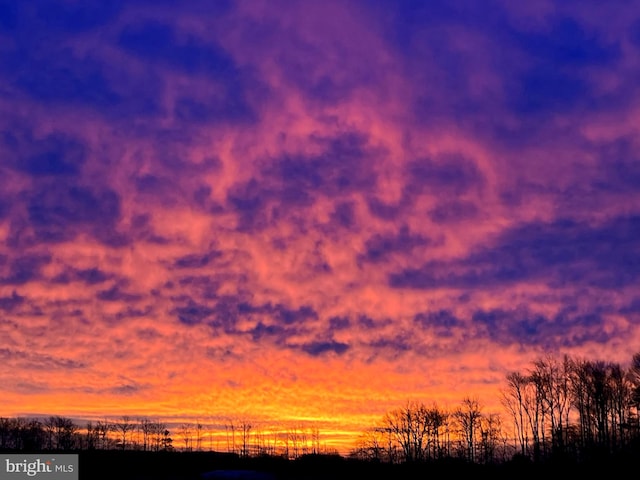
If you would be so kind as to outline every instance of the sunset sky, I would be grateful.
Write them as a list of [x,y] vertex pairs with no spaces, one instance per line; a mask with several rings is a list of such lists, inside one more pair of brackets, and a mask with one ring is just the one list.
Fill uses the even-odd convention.
[[640,3],[627,1],[346,1],[0,0],[0,416],[64,415],[80,419],[127,415],[222,425],[230,419],[318,426],[326,441],[346,445],[388,411],[413,399],[448,407],[473,394],[490,410],[497,408],[506,372],[524,369],[544,352],[627,363],[640,348]]

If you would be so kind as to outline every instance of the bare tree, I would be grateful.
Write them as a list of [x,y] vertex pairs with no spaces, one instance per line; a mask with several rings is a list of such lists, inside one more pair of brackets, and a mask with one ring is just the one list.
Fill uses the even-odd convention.
[[292,458],[298,458],[300,455],[300,434],[298,430],[297,426],[292,426],[289,430],[287,434],[288,441],[287,448],[290,444],[290,450],[288,447],[287,449]]
[[240,429],[242,446],[241,451],[241,456],[245,457],[249,457],[250,433],[252,428],[252,424],[246,420],[242,420],[239,424]]
[[370,446],[379,456],[378,448],[383,444],[387,460],[393,462],[400,460],[407,462],[414,462],[440,458],[449,454],[449,438],[448,434],[449,422],[449,413],[441,409],[435,404],[427,408],[423,403],[413,402],[408,402],[404,407],[390,411],[383,418],[381,424],[374,430],[378,435],[367,434],[363,439],[367,437],[375,443]]
[[570,381],[571,363],[566,355],[560,363],[551,356],[534,361],[534,368],[531,375],[538,390],[540,400],[543,404],[543,411],[549,425],[551,440],[551,445],[554,452],[564,452],[568,427],[571,404],[570,391]]
[[533,371],[527,378],[531,388],[527,390],[529,394],[525,396],[525,410],[528,419],[533,441],[533,456],[535,462],[541,459],[545,445],[545,426],[546,410],[544,400],[544,377]]
[[106,420],[101,421],[97,421],[95,428],[97,436],[99,440],[100,447],[98,448],[107,449],[108,447],[109,438],[108,436],[109,432],[114,430],[110,422]]
[[195,427],[196,431],[196,450],[201,452],[202,448],[202,436],[204,425],[201,423],[199,419],[196,423]]
[[358,439],[356,444],[357,446],[356,450],[353,455],[361,459],[392,462],[392,458],[387,449],[387,435],[385,430],[381,428],[374,428],[364,432]]
[[419,424],[420,420],[419,408],[418,404],[408,403],[403,407],[387,413],[383,421],[384,426],[393,436],[401,450],[405,461],[410,462],[416,461],[421,458],[422,442],[422,429]]
[[119,421],[113,423],[112,426],[114,430],[119,436],[121,450],[127,449],[128,439],[131,433],[135,428],[135,424],[131,421],[130,417],[125,415],[121,417]]
[[165,428],[162,433],[162,449],[166,451],[170,451],[173,450],[173,440],[171,436],[171,434],[169,430]]
[[454,416],[458,424],[462,436],[463,436],[466,446],[466,455],[468,460],[472,462],[476,461],[476,437],[480,419],[482,416],[480,402],[476,398],[465,397],[461,403],[463,404],[454,411]]
[[99,443],[99,431],[96,424],[95,426],[92,421],[88,421],[86,427],[86,441],[87,449],[92,450],[97,448]]
[[631,407],[633,403],[632,396],[633,388],[624,369],[619,364],[613,363],[609,365],[609,378],[611,397],[611,406],[610,411],[611,423],[613,427],[612,434],[613,434],[612,447],[614,450],[625,446],[628,442],[631,423]]
[[47,449],[51,450],[58,447],[54,442],[56,430],[56,426],[57,420],[55,416],[50,416],[44,420],[43,424],[44,430],[46,435]]
[[43,430],[43,426],[39,419],[33,418],[17,418],[14,423],[14,440],[16,447],[26,450],[41,450],[44,446],[46,442]]
[[318,427],[312,427],[311,430],[311,453],[314,454],[319,454],[321,449],[320,446],[320,431]]
[[441,409],[434,403],[430,408],[424,410],[425,420],[427,427],[427,433],[428,437],[427,442],[427,458],[432,459],[441,458],[444,453],[442,446],[443,433],[443,429],[446,429],[448,422],[449,414],[445,411]]
[[72,420],[68,418],[57,416],[54,421],[54,441],[57,449],[64,450],[71,450],[74,446],[75,434],[78,428]]
[[184,442],[184,451],[192,451],[192,424],[188,423],[183,423],[180,427],[178,431]]
[[627,374],[630,382],[631,382],[631,397],[636,413],[636,427],[640,429],[640,351],[639,353],[634,354]]
[[168,431],[165,424],[161,422],[157,421],[151,423],[150,428],[151,428],[150,441],[151,449],[157,452],[164,448],[165,444],[165,438],[164,432]]
[[525,404],[525,398],[528,380],[525,376],[517,372],[512,372],[507,375],[507,388],[501,391],[501,400],[503,405],[512,417],[516,436],[520,449],[520,454],[526,456],[529,442],[528,425],[526,421]]
[[497,451],[500,443],[502,430],[502,422],[499,414],[495,413],[492,413],[487,415],[482,415],[479,422],[481,461],[484,463],[494,463],[497,459]]
[[154,422],[145,417],[138,419],[138,429],[142,436],[142,448],[144,452],[150,449],[151,437],[153,433],[154,429]]
[[236,431],[236,427],[232,419],[229,422],[225,424],[226,439],[227,447],[227,452],[232,453],[236,453],[236,439],[235,435]]

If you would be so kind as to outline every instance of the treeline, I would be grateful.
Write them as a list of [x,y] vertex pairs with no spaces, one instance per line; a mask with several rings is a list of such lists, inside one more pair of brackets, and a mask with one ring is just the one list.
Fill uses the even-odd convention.
[[506,450],[499,448],[507,444],[500,415],[496,413],[485,414],[480,403],[476,398],[465,398],[457,408],[449,410],[434,404],[430,406],[417,402],[409,402],[405,406],[389,412],[384,416],[378,425],[365,432],[357,442],[357,447],[351,453],[351,457],[394,463],[411,463],[444,459],[453,457],[466,459],[472,462],[480,461],[486,463],[505,458]]
[[478,399],[466,397],[457,408],[449,409],[414,401],[387,413],[380,422],[362,435],[351,455],[357,458],[393,463],[410,463],[448,459],[460,459],[468,462],[490,464],[518,459],[539,463],[549,460],[584,461],[588,459],[609,457],[638,449],[640,442],[640,353],[634,355],[630,367],[624,368],[618,363],[578,359],[565,356],[560,359],[549,356],[534,361],[525,371],[508,373],[506,383],[500,394],[504,412],[486,412]]
[[126,415],[115,421],[89,421],[82,427],[69,418],[61,416],[50,416],[46,418],[8,418],[0,417],[0,450],[8,451],[15,450],[40,451],[47,450],[68,451],[102,449],[136,449],[148,451],[167,451],[173,449],[173,440],[166,424],[145,418],[133,420]]
[[116,420],[89,421],[82,425],[69,418],[61,416],[51,416],[44,418],[0,418],[0,451],[42,451],[47,450],[68,451],[91,450],[116,450],[162,452],[175,451],[188,452],[211,451],[226,452],[242,458],[265,456],[275,456],[293,459],[310,454],[337,454],[334,450],[321,443],[319,428],[312,426],[298,425],[285,428],[274,426],[261,428],[247,420],[230,420],[213,430],[207,428],[201,422],[174,424],[171,430],[167,423],[146,418],[134,418],[123,416]]

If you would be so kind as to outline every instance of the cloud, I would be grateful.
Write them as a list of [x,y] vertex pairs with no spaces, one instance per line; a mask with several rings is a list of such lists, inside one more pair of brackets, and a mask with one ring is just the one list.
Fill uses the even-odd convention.
[[427,192],[434,194],[464,194],[472,188],[479,188],[483,182],[483,176],[473,161],[457,154],[446,154],[437,159],[425,158],[415,160],[408,165],[406,174],[408,179],[406,190],[409,194],[418,194]]
[[493,340],[504,345],[510,345],[514,343],[528,345],[534,345],[553,350],[568,348],[583,344],[588,341],[605,344],[623,332],[613,330],[603,317],[596,313],[581,313],[566,309],[552,316],[531,312],[528,308],[524,307],[512,310],[496,309],[487,311],[481,310],[476,311],[472,317],[473,322],[486,327],[486,334]]
[[211,261],[222,256],[222,252],[214,250],[202,255],[198,254],[189,254],[181,257],[175,260],[173,267],[178,269],[201,268],[205,267],[209,265]]
[[598,226],[572,220],[559,219],[551,223],[535,222],[516,226],[501,233],[495,241],[478,249],[464,258],[451,261],[432,261],[419,268],[409,268],[389,275],[389,285],[398,288],[436,289],[441,288],[486,288],[525,281],[542,282],[549,285],[564,286],[571,284],[589,285],[604,288],[615,288],[632,284],[638,278],[637,259],[639,253],[634,245],[634,239],[640,228],[640,221],[636,216],[611,218]]
[[593,179],[591,186],[593,195],[604,192],[614,194],[632,194],[637,192],[640,179],[640,161],[636,156],[634,152],[636,147],[635,142],[628,138],[623,137],[611,142],[604,142],[594,146],[600,154],[599,175]]
[[[111,85],[107,76],[103,69],[103,65],[99,60],[88,58],[77,58],[69,51],[63,50],[59,52],[46,51],[35,53],[20,51],[14,51],[15,59],[10,65],[15,72],[14,85],[20,90],[37,100],[45,102],[66,103],[71,102],[92,107],[110,109],[113,104],[122,104],[124,99]],[[33,75],[33,67],[39,71],[39,75]]]
[[193,36],[189,36],[182,41],[179,40],[173,26],[157,22],[147,22],[149,23],[127,26],[121,33],[118,40],[119,46],[136,56],[146,60],[164,62],[173,67],[181,69],[188,73],[203,73],[216,78],[223,74],[235,75],[236,67],[232,58],[218,47],[212,44],[205,44]]
[[9,164],[18,171],[38,177],[51,176],[77,176],[86,160],[87,156],[87,147],[81,140],[60,132],[50,134],[42,138],[34,138],[32,132],[25,132],[5,130],[3,136],[3,142],[8,151]]
[[182,307],[178,307],[173,311],[177,316],[181,323],[188,325],[192,325],[200,323],[217,311],[216,310],[207,306],[198,304],[192,301],[187,305]]
[[105,290],[102,290],[97,293],[97,299],[108,302],[131,302],[140,299],[139,295],[129,293],[122,290],[120,286],[115,285]]
[[454,330],[464,328],[465,322],[460,319],[451,311],[447,309],[441,309],[428,312],[423,312],[417,313],[414,317],[414,321],[423,328],[433,330],[438,337],[452,337]]
[[349,345],[343,343],[332,341],[325,342],[314,342],[302,345],[301,347],[303,351],[309,354],[309,355],[316,356],[328,353],[333,352],[340,355],[344,353],[349,349]]
[[135,384],[124,384],[113,387],[109,389],[109,393],[115,394],[116,395],[129,396],[137,394],[145,387]]
[[437,224],[441,224],[454,223],[471,220],[477,217],[479,212],[478,209],[474,203],[456,200],[449,202],[444,202],[437,205],[429,212],[429,216],[432,221]]
[[[398,217],[403,205],[399,203],[398,205],[389,204],[385,203],[374,197],[368,199],[367,203],[370,213],[379,218],[386,220],[394,220]],[[409,197],[405,197],[407,201]]]
[[396,359],[404,353],[412,349],[412,343],[404,334],[399,334],[392,337],[381,337],[371,340],[367,345],[372,351],[372,357],[370,361],[382,356],[393,359]]
[[350,318],[344,317],[340,317],[334,316],[329,319],[329,324],[330,330],[341,330],[348,329],[351,324]]
[[114,231],[121,214],[120,198],[116,191],[107,188],[103,189],[96,189],[86,186],[66,185],[62,183],[48,183],[36,191],[30,193],[26,199],[29,221],[34,228],[36,241],[47,243],[69,240],[73,238],[81,231],[86,231],[96,237],[108,242],[115,237]]
[[5,264],[4,272],[0,278],[0,284],[9,285],[23,285],[31,281],[41,277],[43,267],[51,262],[51,256],[46,254],[27,254],[15,258]]
[[13,291],[11,296],[4,297],[0,297],[0,308],[6,312],[11,312],[17,307],[21,305],[25,302],[25,297],[20,295]]
[[34,353],[6,348],[0,349],[0,357],[5,365],[11,365],[14,369],[41,370],[66,370],[83,369],[87,367],[86,363],[64,358],[54,357],[49,355]]
[[221,122],[253,122],[256,118],[256,112],[250,104],[247,89],[252,88],[256,91],[260,88],[251,74],[238,66],[231,55],[210,39],[203,39],[195,35],[177,31],[172,24],[151,21],[144,23],[127,25],[121,32],[117,41],[118,46],[140,60],[162,68],[176,69],[186,74],[196,76],[202,75],[215,82],[218,88],[209,89],[210,94],[202,96],[193,91],[185,92],[175,100],[173,108],[174,116],[177,122],[212,123]]
[[345,133],[333,138],[322,138],[312,137],[308,140],[322,149],[318,155],[286,155],[280,158],[274,159],[264,172],[266,176],[276,183],[281,202],[306,204],[313,203],[314,195],[341,196],[346,195],[350,192],[371,188],[375,184],[376,178],[374,172],[369,168],[365,168],[365,162],[373,161],[376,153],[368,146],[366,137],[358,133]]
[[36,21],[46,26],[47,29],[53,30],[57,30],[66,34],[92,30],[112,22],[122,10],[123,2],[118,0],[105,4],[70,4],[62,2],[43,2],[37,6],[35,17]]
[[615,43],[607,43],[604,38],[599,37],[598,32],[588,29],[573,18],[560,16],[554,16],[545,32],[514,32],[513,38],[522,52],[529,55],[531,61],[517,79],[510,102],[520,113],[529,114],[555,112],[579,106],[583,101],[594,98],[597,93],[589,83],[588,76],[584,74],[591,68],[612,68],[620,58],[620,45]]
[[[310,136],[308,140],[314,149],[319,149],[319,153],[286,154],[273,158],[267,158],[259,176],[254,176],[248,180],[234,184],[227,192],[227,202],[230,208],[238,214],[239,226],[241,230],[264,229],[289,219],[292,211],[310,209],[322,198],[331,198],[336,199],[348,196],[351,192],[366,191],[375,185],[376,175],[366,164],[372,161],[379,155],[368,143],[366,137],[358,133],[349,132],[333,137]],[[337,205],[338,209],[332,217],[345,226],[354,221],[349,201],[345,200]]]
[[291,324],[304,323],[308,321],[312,321],[317,319],[318,315],[314,309],[306,304],[296,309],[291,309],[281,305],[276,305],[273,309],[278,319],[285,324],[289,325]]
[[414,248],[428,246],[434,242],[427,237],[417,234],[411,234],[408,226],[404,225],[396,234],[386,235],[378,234],[368,239],[365,243],[366,252],[361,255],[360,260],[375,263],[383,260],[390,255],[399,253],[405,255],[411,255]]
[[77,269],[72,267],[65,270],[54,278],[52,280],[53,282],[67,284],[71,282],[82,282],[88,285],[94,285],[103,283],[111,278],[111,275],[96,267],[92,267],[84,269]]

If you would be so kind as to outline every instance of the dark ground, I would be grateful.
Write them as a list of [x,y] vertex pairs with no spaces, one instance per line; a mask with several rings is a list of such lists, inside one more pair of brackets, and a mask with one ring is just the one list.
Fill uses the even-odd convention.
[[135,451],[96,450],[79,452],[79,480],[203,480],[207,479],[302,480],[379,478],[386,479],[464,478],[525,479],[547,480],[553,478],[590,478],[595,475],[609,478],[621,476],[630,466],[634,471],[640,459],[631,457],[610,458],[606,460],[588,459],[581,464],[566,462],[551,462],[544,464],[535,464],[524,460],[507,462],[499,465],[477,465],[451,459],[428,464],[394,465],[353,460],[331,455],[308,455],[293,461],[278,457],[240,458],[236,455],[211,452],[151,452]]

